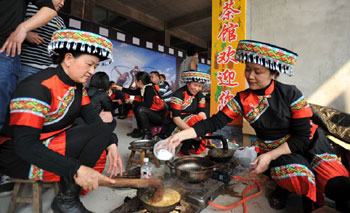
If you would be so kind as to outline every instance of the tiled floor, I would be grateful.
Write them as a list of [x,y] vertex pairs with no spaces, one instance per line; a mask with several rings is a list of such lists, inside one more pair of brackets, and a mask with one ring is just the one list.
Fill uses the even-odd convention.
[[[82,201],[89,210],[99,213],[106,213],[111,211],[123,203],[123,199],[127,196],[135,196],[136,190],[128,189],[114,189],[103,187],[100,188],[81,198]],[[250,213],[273,212],[302,212],[300,199],[295,196],[291,196],[286,209],[279,211],[274,210],[270,208],[264,195],[263,195],[253,200],[248,203],[248,210]],[[128,118],[124,120],[118,120],[118,126],[117,124],[116,132],[119,138],[119,149],[122,155],[125,166],[129,152],[128,145],[133,139],[127,136],[126,133],[131,131],[134,125],[132,119]],[[43,212],[51,212],[50,205],[54,195],[53,190],[50,189],[43,192]],[[0,197],[0,213],[6,212],[11,198],[9,197]],[[232,203],[234,199],[226,195],[218,197],[215,201],[221,204],[227,204]],[[212,212],[221,212],[225,213],[232,212],[243,212],[242,208],[239,207],[230,211],[221,211],[215,210],[210,207],[208,207],[201,212],[207,213]],[[17,212],[24,213],[32,212],[31,205],[27,205],[18,209]]]

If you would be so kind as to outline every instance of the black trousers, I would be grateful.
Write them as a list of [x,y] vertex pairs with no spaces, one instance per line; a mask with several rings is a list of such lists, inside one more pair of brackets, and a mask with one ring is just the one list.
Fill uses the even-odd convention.
[[146,130],[150,130],[151,127],[156,125],[160,125],[160,127],[163,123],[164,115],[164,111],[154,111],[148,108],[141,106],[140,106],[136,108],[135,112],[136,120],[138,120],[141,129]]
[[[114,129],[110,123],[110,125],[102,123],[94,124],[90,125],[79,123],[74,126],[66,131],[66,156],[72,158],[78,159],[81,164],[86,166],[93,167],[94,166],[104,150],[107,148],[110,143],[112,133]],[[30,167],[30,163],[20,158],[16,153],[14,149],[14,144],[11,140],[1,145],[0,150],[0,169],[1,173],[5,174],[11,177],[16,178],[27,179],[28,177]]]

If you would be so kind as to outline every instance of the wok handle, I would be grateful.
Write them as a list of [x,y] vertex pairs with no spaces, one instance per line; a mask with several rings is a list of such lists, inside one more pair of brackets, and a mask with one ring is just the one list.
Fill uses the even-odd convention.
[[166,165],[171,169],[175,169],[175,164],[174,166],[173,162],[169,161],[165,161]]
[[221,140],[222,144],[223,144],[223,148],[224,150],[228,150],[228,140],[226,139],[221,135],[213,135],[209,136],[204,136],[201,138],[206,139],[214,139]]

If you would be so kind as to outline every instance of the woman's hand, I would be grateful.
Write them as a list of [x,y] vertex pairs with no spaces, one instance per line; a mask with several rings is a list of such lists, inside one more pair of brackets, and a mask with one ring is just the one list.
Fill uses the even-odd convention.
[[113,90],[111,89],[108,90],[108,95],[109,97],[112,96],[113,92]]
[[197,114],[202,117],[204,120],[208,118],[207,117],[205,113],[204,112],[201,112]]
[[26,38],[27,41],[33,44],[34,44],[38,45],[43,44],[44,40],[45,39],[38,34],[39,33],[32,32],[28,32]]
[[111,184],[115,184],[115,182],[114,180],[103,175],[93,169],[89,167],[81,165],[74,177],[75,183],[80,186],[85,190],[87,190],[91,191],[98,188],[99,184],[99,182],[102,182]]
[[103,122],[106,123],[111,123],[113,120],[113,116],[111,112],[109,111],[101,111],[99,115]]
[[175,134],[166,139],[167,140],[168,140],[169,151],[172,153],[176,153],[175,152],[176,147],[180,145],[182,141],[179,135],[180,134]]
[[117,176],[118,174],[122,175],[123,171],[123,164],[120,153],[119,152],[116,144],[112,144],[107,147],[107,151],[108,151],[107,157],[109,164],[107,171],[107,174],[109,174],[109,177]]
[[120,91],[124,88],[123,87],[118,85],[113,85],[112,88],[113,88]]
[[271,161],[273,160],[271,155],[267,152],[267,153],[262,154],[259,156],[251,163],[252,167],[252,172],[256,174],[259,174],[265,172],[268,168]]

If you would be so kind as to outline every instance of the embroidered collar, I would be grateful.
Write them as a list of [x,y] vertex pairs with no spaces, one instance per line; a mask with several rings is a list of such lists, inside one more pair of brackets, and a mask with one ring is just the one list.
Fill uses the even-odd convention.
[[57,65],[59,66],[55,69],[57,69],[57,74],[60,79],[61,80],[66,84],[70,86],[77,86],[78,83],[74,82],[66,73],[63,69],[61,65]]
[[256,90],[251,90],[251,92],[259,96],[270,96],[274,90],[275,86],[275,81],[273,80],[271,80],[270,84],[264,88]]

